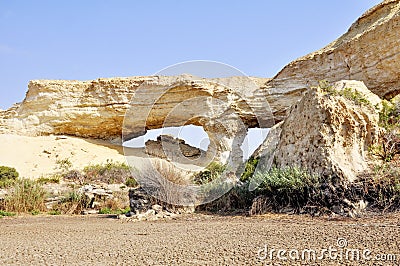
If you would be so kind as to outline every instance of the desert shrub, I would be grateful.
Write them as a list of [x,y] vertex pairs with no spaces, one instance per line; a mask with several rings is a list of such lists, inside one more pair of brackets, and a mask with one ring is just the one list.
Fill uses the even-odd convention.
[[116,162],[111,161],[113,160],[107,160],[106,164],[100,164],[90,165],[84,168],[83,171],[84,175],[84,179],[88,181],[98,181],[106,183],[126,183],[127,180],[132,178],[131,172],[129,166],[124,163]]
[[387,130],[389,130],[399,124],[400,118],[398,114],[399,114],[399,110],[397,110],[396,105],[391,102],[386,100],[382,100],[381,105],[382,105],[381,109],[379,113],[379,125]]
[[3,202],[3,210],[14,212],[20,212],[45,211],[45,201],[46,193],[44,189],[36,182],[29,179],[17,179],[9,195],[6,196]]
[[195,174],[194,173],[193,179],[193,183],[199,185],[206,184],[210,182],[211,182],[217,178],[226,170],[227,166],[221,164],[217,162],[211,162],[206,168],[206,169]]
[[319,88],[326,93],[335,96],[341,96],[349,100],[358,105],[368,106],[372,107],[371,103],[363,94],[358,91],[351,88],[345,88],[342,90],[335,90],[331,84],[331,83],[325,80],[321,80],[320,82],[319,80]]
[[358,91],[351,88],[344,88],[343,90],[338,93],[345,98],[350,100],[354,102],[355,104],[359,105],[368,106],[372,106],[368,99],[366,99],[364,95]]
[[166,205],[163,203],[174,203],[169,205],[172,209],[176,205],[189,205],[196,201],[192,197],[193,194],[189,191],[191,183],[186,173],[178,169],[170,163],[162,161],[157,161],[143,165],[142,169],[135,174],[140,184],[140,187],[149,193],[154,201],[152,204]]
[[137,187],[138,185],[137,181],[133,178],[131,177],[130,177],[126,179],[125,184],[127,187]]
[[369,174],[362,176],[358,182],[352,184],[353,189],[357,188],[360,193],[361,193],[362,197],[370,203],[370,208],[384,211],[389,210],[397,210],[400,206],[400,168],[392,163],[384,163],[381,165],[376,165],[372,172]]
[[37,183],[42,184],[48,184],[50,183],[55,184],[59,184],[60,182],[61,176],[59,175],[52,175],[54,176],[46,177],[41,177],[37,179],[36,180]]
[[128,207],[127,207],[124,209],[119,208],[117,209],[113,209],[108,207],[104,207],[99,210],[99,214],[115,214],[119,215],[120,214],[125,214],[129,212],[130,212],[130,208]]
[[245,182],[249,180],[253,175],[257,167],[259,160],[259,159],[251,157],[246,161],[244,172],[241,174],[240,181]]
[[60,159],[56,160],[56,169],[61,171],[62,172],[68,172],[73,165],[69,158],[64,158],[66,159]]
[[278,209],[286,206],[290,206],[298,210],[307,204],[313,195],[319,194],[319,188],[320,180],[318,176],[311,174],[306,170],[295,167],[278,168],[274,167],[267,171],[261,171],[255,174],[258,176],[255,178],[262,180],[262,182],[256,192],[270,198],[273,209],[278,210]]
[[371,146],[369,150],[372,154],[377,156],[386,162],[390,162],[398,154],[400,154],[400,115],[399,117],[400,110],[397,110],[397,105],[383,99],[381,109],[379,113],[379,124],[384,130],[379,139],[379,143]]
[[0,210],[0,218],[4,217],[8,217],[15,216],[16,214],[16,213],[4,211]]
[[31,214],[34,216],[41,214],[39,213],[41,212],[37,210],[33,210],[32,212],[31,210]]
[[113,213],[111,208],[106,207],[104,208],[103,208],[99,210],[99,214],[112,214]]
[[0,188],[4,188],[12,186],[15,182],[15,180],[19,177],[19,173],[17,172],[15,168],[4,166],[0,166]]
[[52,212],[56,212],[60,214],[81,214],[81,212],[91,204],[91,200],[84,195],[84,194],[79,192],[79,191],[74,190],[72,191],[67,193],[63,198],[59,204],[53,206]]

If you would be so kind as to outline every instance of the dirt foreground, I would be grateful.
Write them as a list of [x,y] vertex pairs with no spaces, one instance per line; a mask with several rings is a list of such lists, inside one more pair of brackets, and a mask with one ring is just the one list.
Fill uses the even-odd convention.
[[400,265],[400,214],[359,219],[334,220],[326,218],[313,218],[305,216],[270,215],[255,217],[225,217],[196,214],[182,217],[171,221],[139,222],[119,220],[110,216],[31,216],[0,219],[0,265]]

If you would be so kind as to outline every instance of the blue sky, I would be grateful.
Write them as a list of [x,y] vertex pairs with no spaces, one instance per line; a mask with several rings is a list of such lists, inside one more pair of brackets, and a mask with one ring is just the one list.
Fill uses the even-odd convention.
[[0,0],[0,108],[5,109],[24,98],[28,81],[32,79],[74,79],[83,80],[101,77],[147,75],[151,75],[170,65],[184,61],[201,59],[218,61],[231,65],[252,76],[271,77],[279,71],[283,66],[296,58],[323,47],[344,33],[361,14],[381,1],[375,0],[352,1],[347,0],[261,1],[210,0],[196,1],[161,0],[155,1],[111,1],[95,0],[45,1],[41,0],[29,1],[12,1]]

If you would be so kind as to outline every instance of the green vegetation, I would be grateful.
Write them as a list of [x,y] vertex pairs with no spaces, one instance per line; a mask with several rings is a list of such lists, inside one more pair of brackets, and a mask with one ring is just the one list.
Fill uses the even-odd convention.
[[385,129],[387,130],[391,130],[399,126],[400,119],[399,114],[399,110],[397,110],[396,105],[395,103],[386,100],[382,100],[382,107],[379,113],[379,125]]
[[319,193],[318,189],[319,189],[320,180],[318,176],[310,174],[308,171],[295,167],[288,167],[283,169],[277,168],[273,168],[266,172],[258,172],[256,178],[263,181],[262,182],[258,189],[257,193],[266,196],[270,199],[275,210],[286,206],[290,206],[298,210],[307,204],[314,195]]
[[96,181],[108,183],[122,183],[126,184],[126,182],[132,185],[133,183],[131,171],[129,166],[124,163],[116,162],[111,161],[113,160],[107,160],[106,164],[100,164],[90,165],[84,168],[83,171],[84,176],[84,180],[91,181]]
[[246,161],[245,168],[245,169],[240,178],[240,181],[245,182],[249,180],[253,175],[257,167],[259,160],[259,159],[251,157]]
[[61,211],[57,210],[52,210],[47,213],[50,215],[61,215]]
[[130,212],[130,208],[128,207],[124,209],[119,209],[121,208],[116,209],[112,209],[108,207],[104,207],[106,208],[103,208],[99,210],[99,214],[117,214],[115,215],[125,214],[129,212]]
[[8,217],[15,216],[16,214],[12,212],[9,212],[0,210],[0,218],[4,217]]
[[381,134],[380,139],[378,144],[369,147],[369,151],[380,158],[385,162],[389,162],[393,160],[396,155],[400,153],[400,110],[398,110],[398,105],[394,102],[390,102],[386,100],[383,100],[381,109],[379,113],[379,124],[384,130],[383,134]]
[[71,161],[70,162],[69,158],[65,158],[65,159],[56,160],[56,169],[60,170],[62,172],[68,172],[73,165]]
[[132,177],[128,177],[125,182],[125,185],[128,187],[137,187],[138,185],[137,181],[133,178]]
[[320,89],[328,94],[335,96],[341,96],[345,98],[354,102],[355,104],[360,105],[372,107],[371,103],[363,94],[358,91],[351,88],[345,88],[342,90],[335,90],[331,84],[327,81],[326,80],[323,80],[319,81],[319,87]]
[[206,168],[205,170],[197,173],[193,176],[193,182],[198,185],[206,184],[216,179],[226,170],[227,166],[221,164],[217,162],[211,162]]
[[33,211],[46,211],[45,204],[44,205],[46,193],[40,184],[34,181],[27,179],[17,179],[10,194],[6,196],[4,200],[0,205],[0,209],[7,211],[22,213],[21,212],[29,213]]
[[0,166],[0,188],[5,188],[10,187],[15,184],[16,179],[19,177],[19,173],[17,172],[15,168],[4,166]]
[[41,177],[37,179],[36,180],[37,183],[42,184],[59,184],[60,182],[61,177],[58,175],[53,175],[55,176],[45,177]]

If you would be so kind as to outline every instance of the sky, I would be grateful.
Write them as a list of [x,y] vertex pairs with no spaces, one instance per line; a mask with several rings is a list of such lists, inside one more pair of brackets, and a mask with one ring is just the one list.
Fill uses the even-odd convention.
[[323,47],[343,34],[358,17],[367,10],[381,1],[375,0],[333,0],[329,1],[313,0],[297,1],[293,0],[267,1],[208,0],[196,1],[170,0],[147,1],[119,0],[114,1],[96,0],[44,1],[0,0],[0,109],[5,109],[24,99],[28,81],[35,79],[66,79],[87,80],[102,77],[111,77],[151,75],[170,65],[190,60],[211,60],[228,64],[251,76],[272,77],[286,64],[299,57]]

